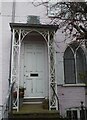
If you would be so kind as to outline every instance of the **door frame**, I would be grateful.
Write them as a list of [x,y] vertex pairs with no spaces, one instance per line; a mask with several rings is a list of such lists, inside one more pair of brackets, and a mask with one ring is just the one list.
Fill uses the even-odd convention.
[[[44,44],[44,55],[45,53],[44,59],[44,63],[46,66],[45,67],[44,74],[45,78],[44,85],[45,89],[44,87],[44,96],[38,97],[28,97],[24,96],[24,98],[44,98],[49,96],[49,81],[48,76],[49,78],[48,73],[49,75],[48,70],[48,52],[47,54],[48,50],[47,52],[47,46],[45,40],[41,41],[43,40],[38,40],[35,42],[34,41],[32,42],[28,40],[28,41],[23,40],[21,48],[21,52],[22,56],[21,57],[23,58],[21,65],[22,63],[21,68],[21,74],[22,72],[21,79],[19,80],[23,80],[19,82],[23,84],[22,85],[26,88],[26,85],[24,84],[26,84],[24,80],[25,78],[24,77],[26,76],[22,76],[25,71],[25,67],[22,66],[26,66],[24,64],[25,60],[24,62],[24,57],[22,57],[26,55],[24,55],[25,53],[25,44],[30,44],[28,43],[33,44],[37,44],[35,43],[39,44]],[[22,52],[23,52],[23,53],[22,54]]]

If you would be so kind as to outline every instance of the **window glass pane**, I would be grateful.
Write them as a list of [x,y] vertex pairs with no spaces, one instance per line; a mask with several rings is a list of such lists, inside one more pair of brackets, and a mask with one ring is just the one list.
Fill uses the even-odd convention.
[[86,78],[85,75],[86,77],[86,60],[84,52],[82,49],[83,48],[79,48],[76,55],[76,59],[77,73],[77,79],[78,83],[84,83],[84,82]]
[[75,63],[74,56],[70,48],[68,47],[65,52],[64,55],[64,69],[65,83],[68,84],[72,84],[76,83],[75,80]]

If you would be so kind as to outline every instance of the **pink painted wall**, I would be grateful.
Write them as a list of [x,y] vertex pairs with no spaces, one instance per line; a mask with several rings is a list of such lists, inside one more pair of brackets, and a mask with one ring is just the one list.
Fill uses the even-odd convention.
[[58,86],[58,92],[59,102],[60,108],[60,112],[64,117],[65,113],[65,109],[67,108],[74,107],[80,107],[80,102],[83,101],[84,103],[84,105],[86,105],[85,98],[85,91],[84,87],[73,87],[75,86],[71,87],[67,86],[68,87],[62,86]]

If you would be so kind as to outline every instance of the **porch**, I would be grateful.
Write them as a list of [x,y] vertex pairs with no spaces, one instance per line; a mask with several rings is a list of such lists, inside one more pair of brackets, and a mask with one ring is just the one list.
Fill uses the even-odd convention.
[[58,105],[57,86],[57,81],[55,76],[56,72],[55,65],[56,67],[55,56],[55,34],[57,30],[58,26],[50,25],[32,24],[34,25],[29,24],[19,23],[11,23],[10,25],[12,33],[12,45],[11,64],[11,79],[10,83],[13,84],[13,90],[16,91],[17,94],[16,99],[13,99],[13,94],[11,98],[13,100],[12,104],[13,103],[12,107],[18,111],[19,111],[19,106],[20,90],[20,86],[21,86],[26,89],[24,96],[25,99],[32,98],[43,98],[47,97],[49,100],[49,110],[54,110],[52,109],[58,110]]

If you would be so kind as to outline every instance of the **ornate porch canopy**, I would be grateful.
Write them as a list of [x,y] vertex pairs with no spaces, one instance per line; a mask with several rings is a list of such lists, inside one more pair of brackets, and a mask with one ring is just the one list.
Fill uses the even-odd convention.
[[57,81],[55,75],[56,71],[55,70],[55,47],[54,49],[55,41],[54,43],[55,39],[55,34],[58,28],[58,26],[52,25],[36,24],[30,24],[26,23],[28,24],[22,23],[10,23],[10,25],[13,37],[12,40],[12,48],[11,65],[11,83],[15,81],[15,83],[17,87],[17,98],[13,105],[17,110],[18,112],[19,108],[19,81],[20,77],[19,73],[20,69],[20,54],[21,50],[20,52],[21,44],[22,42],[24,37],[28,34],[32,32],[37,32],[43,37],[47,44],[48,48],[48,55],[49,71],[49,87],[48,85],[49,89],[49,107],[50,111],[52,109],[56,109],[56,110],[58,109],[57,92]]

